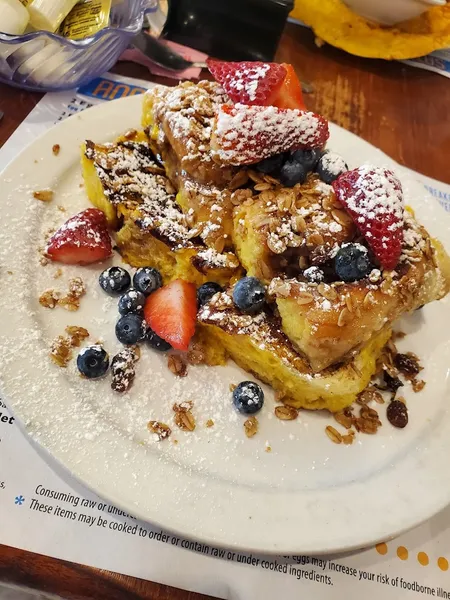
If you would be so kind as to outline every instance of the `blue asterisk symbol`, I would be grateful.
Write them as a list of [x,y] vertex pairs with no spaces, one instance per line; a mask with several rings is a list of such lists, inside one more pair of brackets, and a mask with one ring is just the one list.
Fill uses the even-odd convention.
[[15,497],[15,504],[20,506],[24,503],[25,499],[22,495]]

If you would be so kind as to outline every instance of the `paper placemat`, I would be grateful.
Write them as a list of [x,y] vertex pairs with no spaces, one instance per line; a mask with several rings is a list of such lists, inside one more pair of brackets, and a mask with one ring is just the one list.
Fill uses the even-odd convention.
[[[419,595],[438,598],[450,598],[450,507],[423,525],[397,539],[363,551],[328,557],[255,555],[211,546],[176,536],[125,514],[87,490],[24,436],[4,402],[0,400],[0,543],[54,557],[223,598],[246,600],[274,599],[282,591],[283,600],[302,597],[323,600],[363,597],[367,600],[377,600],[382,593],[386,599],[404,600]],[[0,150],[0,172],[21,149],[53,124],[96,103],[143,92],[149,83],[108,74],[79,90],[46,95]],[[450,211],[450,186],[414,173],[446,211]]]

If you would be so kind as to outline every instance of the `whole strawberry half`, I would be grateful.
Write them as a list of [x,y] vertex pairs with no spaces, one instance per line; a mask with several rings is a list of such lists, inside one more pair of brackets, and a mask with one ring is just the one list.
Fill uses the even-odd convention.
[[170,344],[173,348],[184,351],[188,350],[190,341],[195,331],[197,308],[196,288],[194,284],[178,279],[152,293],[147,299],[144,308],[144,316],[147,323],[156,334]]
[[242,165],[255,163],[265,158],[290,150],[319,148],[324,146],[329,136],[329,129],[326,119],[312,112],[288,109],[279,109],[274,107],[249,106],[238,104],[220,106],[213,128],[211,146],[221,161],[233,165]]
[[111,240],[107,228],[106,217],[100,209],[88,208],[72,217],[52,235],[47,244],[46,254],[51,260],[67,264],[89,264],[104,260],[110,256],[112,252]]
[[404,203],[401,183],[393,172],[385,168],[366,165],[344,173],[332,183],[337,198],[353,218],[355,223],[383,268],[390,270],[394,269],[397,265],[401,254],[403,238]]
[[285,66],[277,63],[251,62],[230,62],[207,59],[206,63],[209,70],[216,80],[223,88],[233,102],[249,105],[258,105],[263,106],[271,104],[271,100],[282,85],[287,73]]

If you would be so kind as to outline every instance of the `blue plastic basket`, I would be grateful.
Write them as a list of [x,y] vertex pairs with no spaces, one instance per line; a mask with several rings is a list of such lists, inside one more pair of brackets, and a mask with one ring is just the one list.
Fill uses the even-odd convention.
[[117,4],[111,9],[110,24],[93,36],[82,40],[70,40],[48,32],[38,32],[17,36],[0,33],[0,81],[21,88],[37,91],[54,91],[74,88],[87,83],[113,66],[132,39],[142,28],[145,13],[155,5],[154,0],[126,0]]

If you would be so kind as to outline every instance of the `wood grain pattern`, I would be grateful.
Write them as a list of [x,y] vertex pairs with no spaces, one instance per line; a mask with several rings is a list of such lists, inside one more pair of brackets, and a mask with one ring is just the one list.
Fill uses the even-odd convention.
[[[312,32],[302,27],[288,23],[276,60],[294,64],[298,73],[315,88],[313,93],[306,96],[307,106],[355,133],[380,148],[400,163],[432,177],[450,183],[450,171],[447,165],[447,158],[450,154],[450,121],[446,116],[450,84],[444,77],[400,64],[357,58],[327,46],[317,49]],[[208,597],[141,580],[54,559],[0,545],[0,580],[58,595],[69,600],[87,599],[104,600],[146,599],[159,600],[202,600]],[[0,84],[0,110],[6,114],[0,124],[0,146],[4,143],[40,99],[40,94],[23,92]],[[123,74],[148,79],[148,72],[141,66],[122,63],[114,70]],[[174,81],[158,79],[165,84]]]
[[6,546],[0,545],[0,580],[11,584],[20,585],[27,589],[55,595],[68,600],[194,600],[212,600],[212,597],[185,591],[151,582],[77,564],[55,559]]

